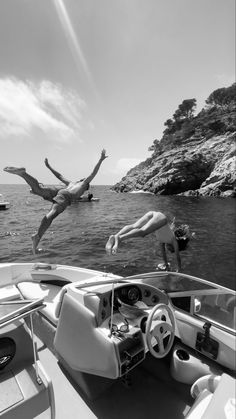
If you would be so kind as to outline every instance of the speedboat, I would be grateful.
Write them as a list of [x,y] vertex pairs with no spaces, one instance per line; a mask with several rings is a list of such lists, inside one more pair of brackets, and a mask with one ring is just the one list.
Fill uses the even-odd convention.
[[100,199],[96,197],[89,198],[88,196],[83,196],[79,198],[76,202],[98,202]]
[[100,201],[100,198],[94,197],[92,195],[92,197],[88,195],[82,195],[82,196],[78,198],[73,200],[72,202],[74,203],[85,202],[96,202]]
[[59,419],[75,418],[124,419],[166,419],[235,418],[236,335],[236,295],[235,291],[199,278],[176,272],[154,272],[126,277],[78,267],[37,263],[1,263],[0,271],[0,417],[4,419],[54,418]]
[[4,195],[0,194],[0,210],[4,210],[9,209],[10,205],[10,203],[4,200],[3,196]]

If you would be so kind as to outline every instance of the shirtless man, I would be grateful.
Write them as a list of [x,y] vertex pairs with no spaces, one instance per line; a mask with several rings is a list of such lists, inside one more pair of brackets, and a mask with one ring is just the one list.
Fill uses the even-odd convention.
[[[47,158],[45,158],[44,162],[46,166],[64,185],[59,185],[51,186],[46,186],[41,183],[39,183],[37,179],[27,173],[25,168],[9,167],[5,167],[3,170],[9,173],[18,175],[18,176],[22,177],[31,188],[30,193],[37,195],[48,201],[53,202],[54,197],[56,196],[59,190],[64,189],[65,184],[67,186],[72,182],[64,177],[64,176],[54,169],[52,167],[49,163]],[[81,179],[81,181],[83,180],[85,179]]]
[[149,211],[135,223],[124,227],[116,234],[109,237],[106,246],[106,252],[109,254],[116,254],[120,243],[128,239],[139,237],[144,237],[147,235],[155,232],[157,240],[160,244],[165,267],[168,271],[169,266],[166,253],[166,248],[172,252],[175,252],[178,272],[181,268],[181,260],[179,251],[184,250],[186,247],[190,237],[188,226],[184,225],[175,228],[174,223],[170,225],[165,215],[161,212]]
[[17,174],[25,179],[32,189],[32,193],[42,196],[43,198],[52,202],[53,204],[50,210],[43,218],[37,232],[32,237],[32,246],[33,254],[35,254],[39,243],[42,237],[50,226],[53,220],[69,206],[73,200],[78,199],[85,191],[89,189],[90,183],[97,174],[102,162],[108,157],[104,148],[101,153],[101,156],[98,162],[89,176],[81,180],[73,182],[67,180],[61,175],[53,169],[51,167],[45,158],[45,163],[49,169],[53,172],[55,176],[59,178],[66,186],[48,187],[38,183],[38,181],[27,174],[24,168],[8,168],[3,169],[7,172]]

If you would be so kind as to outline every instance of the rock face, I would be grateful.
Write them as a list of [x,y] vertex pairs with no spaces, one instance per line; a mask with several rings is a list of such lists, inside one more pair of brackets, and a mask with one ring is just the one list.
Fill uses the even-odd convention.
[[234,105],[216,107],[207,110],[203,109],[197,116],[181,126],[181,129],[171,134],[164,134],[160,142],[155,141],[154,151],[151,157],[130,170],[124,178],[118,183],[111,188],[118,192],[129,192],[135,190],[142,190],[151,192],[160,195],[178,194],[187,195],[219,196],[232,197],[236,195],[236,164],[235,141],[236,126],[235,125],[235,104]]

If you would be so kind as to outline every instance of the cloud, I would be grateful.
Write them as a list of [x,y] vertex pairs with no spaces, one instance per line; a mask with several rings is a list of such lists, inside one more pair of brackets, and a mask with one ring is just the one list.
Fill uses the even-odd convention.
[[129,170],[137,165],[142,161],[141,159],[133,158],[122,158],[120,159],[119,159],[114,170],[116,174],[123,175],[125,175]]
[[61,143],[66,143],[71,141],[76,138],[78,141],[81,125],[81,118],[86,106],[76,93],[66,90],[61,86],[48,81],[43,81],[40,83],[34,83],[31,81],[23,81],[11,78],[0,79],[0,138],[6,139],[10,137],[27,138],[34,138],[39,133],[41,138]]

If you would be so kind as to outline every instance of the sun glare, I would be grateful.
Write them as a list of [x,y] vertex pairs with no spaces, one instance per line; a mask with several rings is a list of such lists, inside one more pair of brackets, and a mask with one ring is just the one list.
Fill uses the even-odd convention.
[[83,52],[81,46],[74,29],[72,24],[67,10],[63,0],[53,0],[55,5],[56,10],[67,39],[68,43],[76,64],[79,70],[82,68],[93,91],[97,94],[93,79]]

